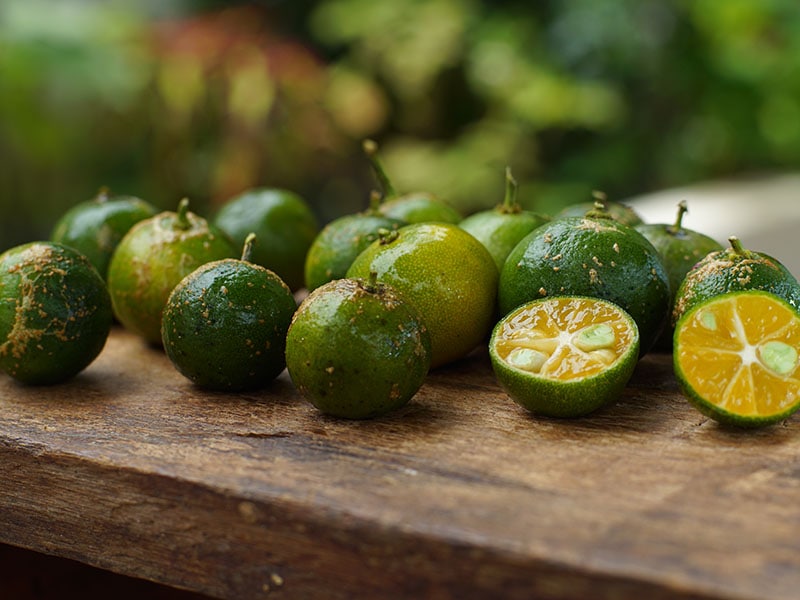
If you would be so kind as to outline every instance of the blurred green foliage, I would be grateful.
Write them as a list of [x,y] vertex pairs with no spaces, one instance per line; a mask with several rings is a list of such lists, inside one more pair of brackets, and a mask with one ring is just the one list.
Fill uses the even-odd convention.
[[616,198],[711,177],[796,167],[800,162],[800,28],[800,5],[794,0],[623,0],[548,2],[453,0],[323,0],[319,2],[267,2],[257,5],[172,0],[168,2],[5,0],[0,5],[0,249],[46,235],[60,214],[104,185],[169,209],[187,195],[196,211],[209,213],[238,192],[256,185],[286,186],[308,198],[323,221],[364,207],[374,182],[359,147],[363,137],[379,139],[385,165],[399,190],[430,189],[469,213],[493,205],[502,199],[504,167],[510,165],[521,185],[520,198],[528,207],[551,213],[599,188]]

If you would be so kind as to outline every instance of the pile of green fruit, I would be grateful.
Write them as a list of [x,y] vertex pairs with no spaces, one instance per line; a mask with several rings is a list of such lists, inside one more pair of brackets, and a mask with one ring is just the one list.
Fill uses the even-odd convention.
[[114,320],[153,346],[161,346],[177,370],[199,387],[230,392],[263,388],[285,369],[301,395],[323,413],[354,420],[375,417],[401,408],[418,392],[430,371],[453,362],[486,345],[498,383],[514,401],[540,417],[578,417],[608,405],[620,396],[641,357],[650,351],[671,352],[678,381],[692,405],[718,421],[741,426],[758,426],[782,420],[800,408],[800,284],[774,257],[747,250],[732,236],[729,248],[681,224],[687,205],[681,202],[674,224],[647,224],[629,207],[597,195],[593,201],[551,217],[524,210],[516,199],[517,183],[507,168],[504,199],[495,208],[462,218],[451,206],[427,193],[398,194],[378,159],[375,142],[363,145],[379,185],[367,209],[320,226],[303,198],[287,190],[253,189],[229,200],[211,220],[193,213],[184,198],[174,211],[157,212],[152,206],[134,197],[113,197],[105,190],[94,200],[75,206],[56,224],[51,239],[14,248],[0,255],[0,368],[24,384],[53,384],[71,378],[91,363],[102,350]]

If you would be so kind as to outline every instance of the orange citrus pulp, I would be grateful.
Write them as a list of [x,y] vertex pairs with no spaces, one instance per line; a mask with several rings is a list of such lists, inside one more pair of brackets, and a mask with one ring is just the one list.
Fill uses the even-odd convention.
[[636,337],[636,332],[629,319],[622,316],[616,306],[583,298],[553,298],[551,302],[537,304],[535,310],[518,311],[512,318],[505,321],[502,329],[496,333],[494,348],[500,358],[513,367],[550,379],[565,381],[587,378],[608,369],[630,346]]
[[800,316],[790,305],[769,293],[748,291],[730,293],[715,297],[692,310],[680,321],[675,334],[675,371],[685,390],[700,410],[719,420],[742,425],[772,422],[788,416],[800,406]]

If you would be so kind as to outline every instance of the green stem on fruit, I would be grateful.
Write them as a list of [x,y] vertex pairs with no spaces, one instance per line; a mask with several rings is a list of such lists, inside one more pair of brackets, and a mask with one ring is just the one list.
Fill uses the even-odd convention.
[[179,228],[184,229],[188,229],[192,226],[188,218],[189,198],[183,198],[179,203],[177,211],[177,224]]
[[593,190],[591,195],[595,202],[595,206],[599,203],[605,208],[607,207],[608,199],[607,194],[600,190]]
[[681,200],[678,205],[678,210],[676,218],[675,223],[667,228],[668,233],[674,234],[679,232],[682,227],[682,222],[684,215],[688,212],[688,208],[687,204],[685,200]]
[[368,279],[363,285],[365,290],[369,293],[376,293],[378,290],[378,281],[377,279],[378,275],[376,270],[370,270],[369,274]]
[[379,228],[377,234],[378,232],[378,240],[381,245],[385,245],[390,243],[394,241],[398,238],[399,234],[398,229]]
[[609,219],[613,218],[608,208],[608,201],[607,196],[604,192],[597,190],[592,190],[592,196],[594,200],[594,207],[588,211],[585,216],[588,218],[604,218]]
[[382,194],[377,190],[372,190],[370,194],[369,205],[367,212],[367,214],[374,216],[380,214],[380,210],[379,210],[383,200]]
[[253,231],[246,236],[244,243],[242,253],[241,260],[245,262],[252,262],[252,254],[256,241],[256,235]]
[[521,207],[517,201],[517,195],[518,185],[512,174],[510,166],[506,166],[505,179],[506,184],[505,191],[505,196],[503,202],[500,206],[499,211],[503,214],[513,214],[521,212]]
[[98,191],[96,196],[95,201],[99,203],[105,203],[109,201],[110,197],[110,190],[108,186],[102,186]]
[[731,249],[737,254],[741,256],[748,256],[752,253],[743,247],[740,240],[736,236],[732,236],[728,238],[728,240],[731,246]]
[[362,143],[363,149],[369,161],[375,175],[379,183],[383,190],[385,197],[395,197],[397,193],[386,173],[380,161],[377,156],[378,150],[378,144],[374,140],[368,139]]

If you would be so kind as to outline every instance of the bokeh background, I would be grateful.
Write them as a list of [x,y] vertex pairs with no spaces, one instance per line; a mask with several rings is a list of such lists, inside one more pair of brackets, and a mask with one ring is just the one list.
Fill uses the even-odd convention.
[[244,3],[191,0],[1,0],[0,5],[0,249],[48,235],[56,219],[73,204],[91,198],[102,185],[116,193],[137,195],[162,208],[173,208],[187,195],[195,211],[210,215],[229,198],[252,186],[286,187],[303,194],[323,221],[366,207],[374,180],[360,148],[365,137],[378,139],[386,168],[400,191],[432,190],[467,213],[494,205],[502,199],[504,166],[510,165],[520,184],[520,199],[529,208],[551,213],[601,188],[612,200],[716,178],[790,171],[800,165],[800,4],[795,0],[575,0],[563,1],[485,0],[293,0]]

